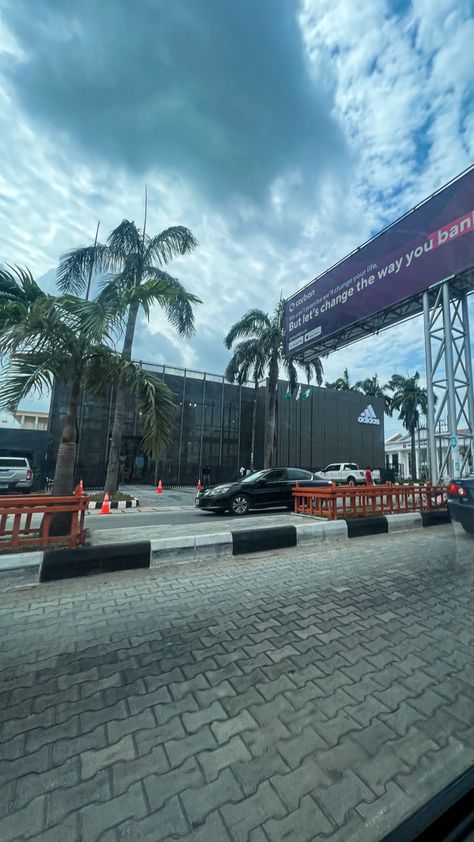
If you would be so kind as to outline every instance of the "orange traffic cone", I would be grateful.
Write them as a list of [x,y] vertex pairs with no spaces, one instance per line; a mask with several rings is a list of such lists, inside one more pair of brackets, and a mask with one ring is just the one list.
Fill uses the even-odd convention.
[[101,510],[101,514],[110,514],[110,503],[109,496],[108,492],[105,492],[104,498]]
[[80,495],[82,496],[84,493],[83,480],[81,479],[79,483],[78,490]]
[[162,483],[161,479],[160,479],[155,493],[160,494],[164,493],[163,492]]
[[197,491],[200,492],[201,488],[201,482],[199,478],[198,480],[197,487]]

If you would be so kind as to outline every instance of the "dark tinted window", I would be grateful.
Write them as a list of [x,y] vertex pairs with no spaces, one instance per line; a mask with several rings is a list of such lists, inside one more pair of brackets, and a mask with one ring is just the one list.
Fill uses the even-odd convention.
[[287,479],[287,471],[284,469],[277,469],[269,471],[269,472],[265,478],[266,482],[277,482],[282,481]]
[[312,478],[312,474],[306,470],[300,469],[288,469],[287,474],[289,480],[299,480],[310,479]]
[[23,458],[16,458],[4,457],[0,459],[0,467],[28,467],[27,459]]
[[340,469],[340,465],[339,463],[337,464],[332,464],[328,466],[325,470],[326,471],[339,471]]
[[351,463],[349,464],[347,464],[346,467],[349,470],[358,470],[358,468],[357,464]]

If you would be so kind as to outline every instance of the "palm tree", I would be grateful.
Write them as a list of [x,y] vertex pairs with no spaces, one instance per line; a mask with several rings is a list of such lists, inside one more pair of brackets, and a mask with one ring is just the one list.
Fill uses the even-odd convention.
[[[140,230],[133,221],[123,220],[110,234],[105,244],[98,243],[71,251],[63,256],[58,269],[58,286],[62,292],[81,294],[86,288],[91,271],[114,273],[105,283],[105,289],[109,288],[113,296],[126,291],[131,292],[122,350],[124,360],[131,361],[136,322],[141,305],[148,317],[151,304],[158,304],[163,308],[169,322],[174,326],[181,338],[194,334],[194,317],[192,305],[201,303],[200,299],[185,290],[181,283],[162,269],[174,256],[188,254],[198,245],[190,229],[181,226],[171,227],[154,236],[146,234],[146,214],[144,227]],[[105,488],[110,492],[116,491],[119,478],[120,455],[127,397],[126,391],[118,385]],[[140,290],[145,286],[147,293],[144,303],[140,297]]]
[[251,452],[250,455],[250,470],[254,470],[255,443],[258,393],[259,385],[264,376],[265,368],[265,361],[260,342],[255,338],[242,341],[235,346],[233,355],[226,368],[225,377],[230,383],[237,382],[241,385],[249,381],[250,377],[253,381],[255,389],[252,417]]
[[156,459],[170,436],[174,417],[173,393],[162,381],[139,365],[127,360],[109,345],[123,326],[131,298],[146,308],[154,295],[144,286],[139,290],[105,289],[95,300],[87,301],[70,295],[56,296],[44,293],[26,269],[0,270],[0,353],[6,357],[0,387],[0,407],[11,410],[16,409],[20,401],[32,392],[40,395],[50,390],[55,379],[70,385],[69,403],[58,449],[53,488],[53,495],[69,495],[73,491],[77,443],[77,419],[81,390],[85,390],[98,397],[104,397],[111,382],[117,382],[120,388],[136,395],[144,423],[144,449]]
[[358,392],[359,390],[357,383],[353,385],[351,384],[347,367],[343,370],[343,376],[338,378],[333,382],[326,381],[325,388],[341,391],[347,391]]
[[378,397],[382,399],[384,403],[384,413],[390,416],[392,415],[392,398],[387,393],[388,384],[383,386],[379,383],[377,373],[373,377],[369,377],[356,383],[354,386],[364,394],[369,396]]
[[289,381],[289,387],[292,394],[298,383],[297,365],[303,366],[308,383],[313,373],[319,386],[322,381],[322,364],[320,359],[316,358],[309,363],[305,362],[296,356],[287,358],[284,353],[284,303],[281,298],[272,316],[259,309],[250,310],[232,326],[224,340],[225,345],[229,350],[238,339],[247,340],[237,344],[227,370],[228,374],[242,378],[239,382],[246,380],[250,371],[255,382],[266,374],[268,381],[267,423],[265,429],[264,454],[264,468],[272,467],[277,411],[277,390],[280,368],[284,370]]
[[417,480],[415,437],[415,432],[419,423],[420,413],[426,415],[428,409],[427,390],[419,385],[420,376],[417,370],[412,377],[405,377],[401,375],[394,374],[388,384],[388,388],[394,393],[391,402],[393,410],[399,410],[399,418],[411,436],[411,468],[412,480]]

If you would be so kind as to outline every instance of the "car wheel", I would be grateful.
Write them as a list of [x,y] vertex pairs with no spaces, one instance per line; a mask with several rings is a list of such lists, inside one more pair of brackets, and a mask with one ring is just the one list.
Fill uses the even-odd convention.
[[462,527],[466,532],[470,534],[474,534],[474,523],[471,523],[461,522]]
[[354,477],[349,477],[347,481],[347,485],[352,487],[356,485],[356,481]]
[[231,514],[237,516],[241,516],[247,514],[250,508],[250,502],[248,497],[244,494],[236,494],[230,502],[230,508],[229,510]]

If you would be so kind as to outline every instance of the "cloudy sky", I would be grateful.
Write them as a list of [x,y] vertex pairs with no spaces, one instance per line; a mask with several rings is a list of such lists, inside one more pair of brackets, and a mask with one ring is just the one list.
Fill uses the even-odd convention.
[[[205,302],[197,311],[197,336],[180,343],[158,309],[141,326],[133,349],[137,358],[221,373],[229,356],[222,345],[223,332],[251,305],[271,310],[280,296],[293,292],[469,165],[474,159],[473,85],[474,8],[472,0],[282,0],[105,0],[0,0],[0,261],[27,266],[48,289],[53,289],[56,263],[65,250],[91,242],[98,219],[105,235],[125,216],[141,225],[145,182],[149,192],[148,229],[153,233],[176,223],[190,227],[200,243],[196,253],[173,263],[170,271]],[[377,372],[382,380],[423,367],[422,331],[415,321],[330,356],[324,363],[327,379],[335,379],[346,364],[354,380]],[[387,434],[399,427],[395,419],[386,426]]]

